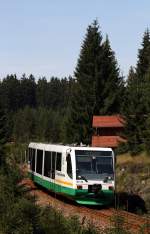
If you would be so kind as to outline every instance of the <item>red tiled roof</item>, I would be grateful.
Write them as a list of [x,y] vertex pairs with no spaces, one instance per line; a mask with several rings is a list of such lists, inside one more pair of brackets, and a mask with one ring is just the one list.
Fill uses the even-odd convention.
[[119,136],[93,136],[92,139],[92,146],[95,147],[116,147],[120,144],[118,143],[125,142],[127,141]]
[[122,117],[118,115],[114,116],[116,115],[112,116],[93,116],[93,127],[124,127],[124,121]]

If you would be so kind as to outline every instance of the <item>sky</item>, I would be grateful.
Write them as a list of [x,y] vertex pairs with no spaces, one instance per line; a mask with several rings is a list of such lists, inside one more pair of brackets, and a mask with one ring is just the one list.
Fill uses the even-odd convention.
[[37,79],[44,76],[48,79],[53,76],[61,78],[73,75],[79,56],[82,43],[85,36],[87,27],[97,18],[104,39],[107,33],[108,34],[112,49],[115,53],[121,73],[126,77],[130,66],[136,66],[138,50],[141,46],[142,39],[144,31],[150,27],[150,0],[62,0],[0,0],[0,79],[4,78],[8,74],[17,74],[19,79],[24,72],[27,76],[32,73]]

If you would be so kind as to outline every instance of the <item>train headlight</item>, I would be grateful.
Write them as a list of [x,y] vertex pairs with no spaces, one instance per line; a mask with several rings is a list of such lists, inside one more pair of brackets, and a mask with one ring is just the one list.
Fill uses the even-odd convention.
[[107,182],[112,180],[113,178],[110,176],[106,176],[103,181],[104,183],[108,183]]

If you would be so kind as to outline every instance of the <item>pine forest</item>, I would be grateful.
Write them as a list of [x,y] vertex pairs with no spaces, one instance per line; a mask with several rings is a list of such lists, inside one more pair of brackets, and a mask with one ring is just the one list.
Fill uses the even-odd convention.
[[[21,185],[22,176],[19,165],[24,160],[24,156],[20,157],[16,149],[22,147],[24,153],[25,147],[31,142],[41,142],[63,144],[73,144],[71,143],[91,145],[91,140],[93,132],[92,125],[92,120],[94,115],[122,115],[125,121],[125,129],[122,135],[128,140],[120,145],[115,154],[130,154],[133,161],[136,160],[136,155],[146,154],[149,159],[150,151],[150,32],[147,27],[143,33],[137,54],[136,66],[131,66],[127,78],[122,75],[117,60],[115,52],[111,46],[111,42],[108,35],[104,36],[97,20],[94,20],[87,28],[80,50],[73,76],[63,77],[41,77],[37,79],[33,74],[28,76],[24,73],[20,78],[15,74],[9,74],[5,77],[1,77],[0,82],[0,234],[28,234],[32,233],[36,234],[61,233],[70,234],[83,233],[87,234],[98,233],[93,227],[81,227],[78,220],[75,218],[65,219],[62,215],[51,208],[41,208],[35,203],[36,198],[26,194],[26,187]],[[122,186],[122,180],[128,187],[127,180],[125,182],[122,166],[118,167],[117,169],[121,176],[120,187]],[[150,213],[150,192],[148,186],[147,191],[148,196],[144,199],[147,205],[147,209]],[[113,229],[102,233],[128,233],[130,232]],[[127,170],[129,170],[128,164],[126,164]],[[130,179],[130,185],[132,188],[132,182]],[[50,211],[51,216],[47,215]]]

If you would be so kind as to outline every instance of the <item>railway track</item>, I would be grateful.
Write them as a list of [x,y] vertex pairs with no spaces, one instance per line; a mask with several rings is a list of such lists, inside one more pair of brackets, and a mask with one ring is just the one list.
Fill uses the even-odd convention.
[[123,226],[126,230],[128,230],[132,233],[137,233],[150,234],[150,217],[142,217],[138,215],[132,213],[126,212],[128,211],[117,210],[113,208],[109,208],[95,209],[90,207],[80,206],[77,205],[72,202],[69,201],[65,198],[61,196],[61,197],[39,188],[35,185],[34,185],[32,181],[28,179],[24,179],[22,183],[26,185],[29,189],[30,193],[35,196],[36,196],[37,200],[37,204],[41,206],[51,206],[63,213],[65,217],[70,217],[71,215],[75,215],[79,216],[80,222],[85,225],[89,223],[90,222],[91,223],[99,230],[112,227],[114,225],[119,228],[119,225]]

